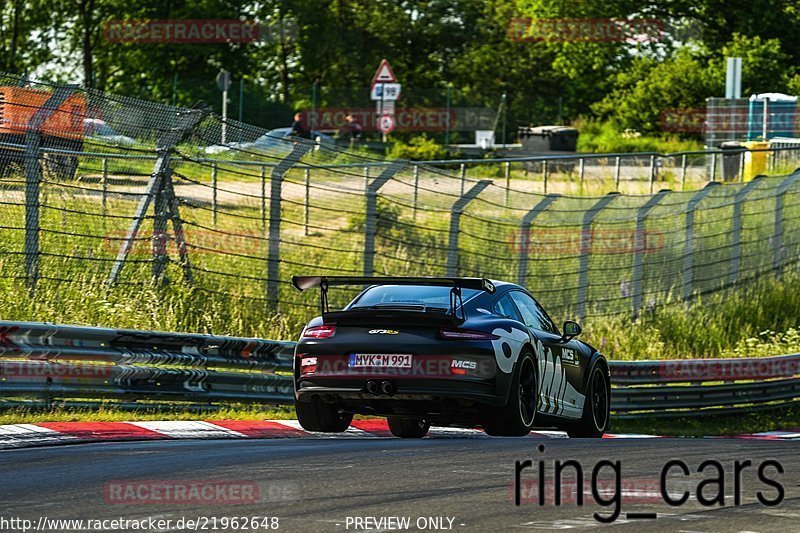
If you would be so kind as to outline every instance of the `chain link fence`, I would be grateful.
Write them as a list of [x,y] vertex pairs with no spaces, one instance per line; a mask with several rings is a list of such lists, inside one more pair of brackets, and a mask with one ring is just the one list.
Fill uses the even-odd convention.
[[[428,162],[388,161],[370,152],[340,149],[323,134],[304,139],[230,120],[224,122],[207,108],[186,109],[155,104],[74,87],[36,84],[9,75],[0,78],[0,272],[35,291],[44,284],[99,284],[144,287],[157,283],[181,286],[222,305],[257,306],[267,312],[307,318],[318,305],[292,289],[289,280],[296,273],[477,276],[516,281],[532,290],[554,314],[581,318],[618,313],[638,314],[667,302],[681,301],[797,265],[800,248],[800,171],[776,177],[762,177],[721,186],[707,175],[693,180],[696,190],[665,191],[677,182],[664,178],[664,168],[707,168],[706,158],[730,154],[610,155],[577,157],[571,169],[548,164],[546,157],[518,161]],[[598,168],[610,174],[610,190],[627,181],[642,181],[648,194],[568,195],[562,185],[594,181],[588,170]],[[797,161],[798,146],[793,144],[781,152],[785,166]],[[351,293],[332,294],[332,304],[344,303]],[[639,174],[628,161],[645,161]]]

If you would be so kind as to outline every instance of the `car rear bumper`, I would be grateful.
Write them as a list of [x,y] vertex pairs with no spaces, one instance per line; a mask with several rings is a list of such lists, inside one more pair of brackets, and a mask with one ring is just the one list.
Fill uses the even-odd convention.
[[[317,379],[305,378],[298,380],[295,393],[297,401],[309,401],[314,396],[319,396],[325,401],[337,403],[345,402],[352,407],[363,407],[356,412],[374,412],[378,403],[412,404],[416,402],[439,403],[448,403],[450,407],[457,406],[469,407],[502,405],[505,399],[498,396],[494,381],[427,379],[393,379],[386,377],[374,378],[362,377],[358,379]],[[375,381],[381,384],[387,381],[391,383],[393,390],[391,394],[378,393],[374,395],[366,390],[368,381]]]

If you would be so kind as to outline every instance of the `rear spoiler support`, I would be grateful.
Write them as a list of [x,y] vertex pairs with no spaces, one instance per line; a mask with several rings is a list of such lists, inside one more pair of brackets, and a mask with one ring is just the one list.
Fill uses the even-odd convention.
[[483,278],[469,278],[447,277],[438,278],[430,277],[361,277],[339,276],[292,276],[292,285],[301,292],[316,287],[320,287],[320,309],[322,314],[329,313],[328,290],[331,286],[363,285],[407,285],[438,286],[451,287],[450,300],[450,313],[456,318],[457,310],[460,306],[462,315],[460,320],[466,320],[466,312],[463,306],[462,289],[480,290],[490,293],[495,293],[495,286],[490,280]]

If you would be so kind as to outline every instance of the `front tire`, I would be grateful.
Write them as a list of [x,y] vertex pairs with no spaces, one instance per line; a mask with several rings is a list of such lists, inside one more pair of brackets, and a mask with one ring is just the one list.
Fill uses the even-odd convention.
[[353,414],[340,412],[336,405],[324,402],[317,396],[313,396],[310,402],[295,401],[295,408],[298,421],[303,428],[308,431],[335,433],[340,433],[347,430],[353,418]]
[[524,436],[530,433],[533,426],[536,413],[539,395],[537,370],[533,355],[527,350],[521,353],[515,369],[508,401],[506,405],[497,411],[494,418],[485,425],[485,432],[492,436]]
[[427,434],[430,427],[430,423],[421,419],[413,419],[390,416],[387,420],[390,431],[394,436],[402,438],[422,438]]
[[568,426],[566,430],[570,438],[601,438],[609,428],[610,412],[610,383],[607,370],[600,364],[595,364],[591,371],[587,385],[588,389],[581,419],[576,425]]

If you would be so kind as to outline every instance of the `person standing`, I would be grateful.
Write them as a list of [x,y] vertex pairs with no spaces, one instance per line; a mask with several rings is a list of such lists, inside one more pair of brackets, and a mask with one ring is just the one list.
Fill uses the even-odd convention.
[[311,139],[311,131],[306,128],[302,120],[303,116],[302,112],[297,112],[294,116],[294,120],[291,127],[290,135],[296,137],[304,139]]

